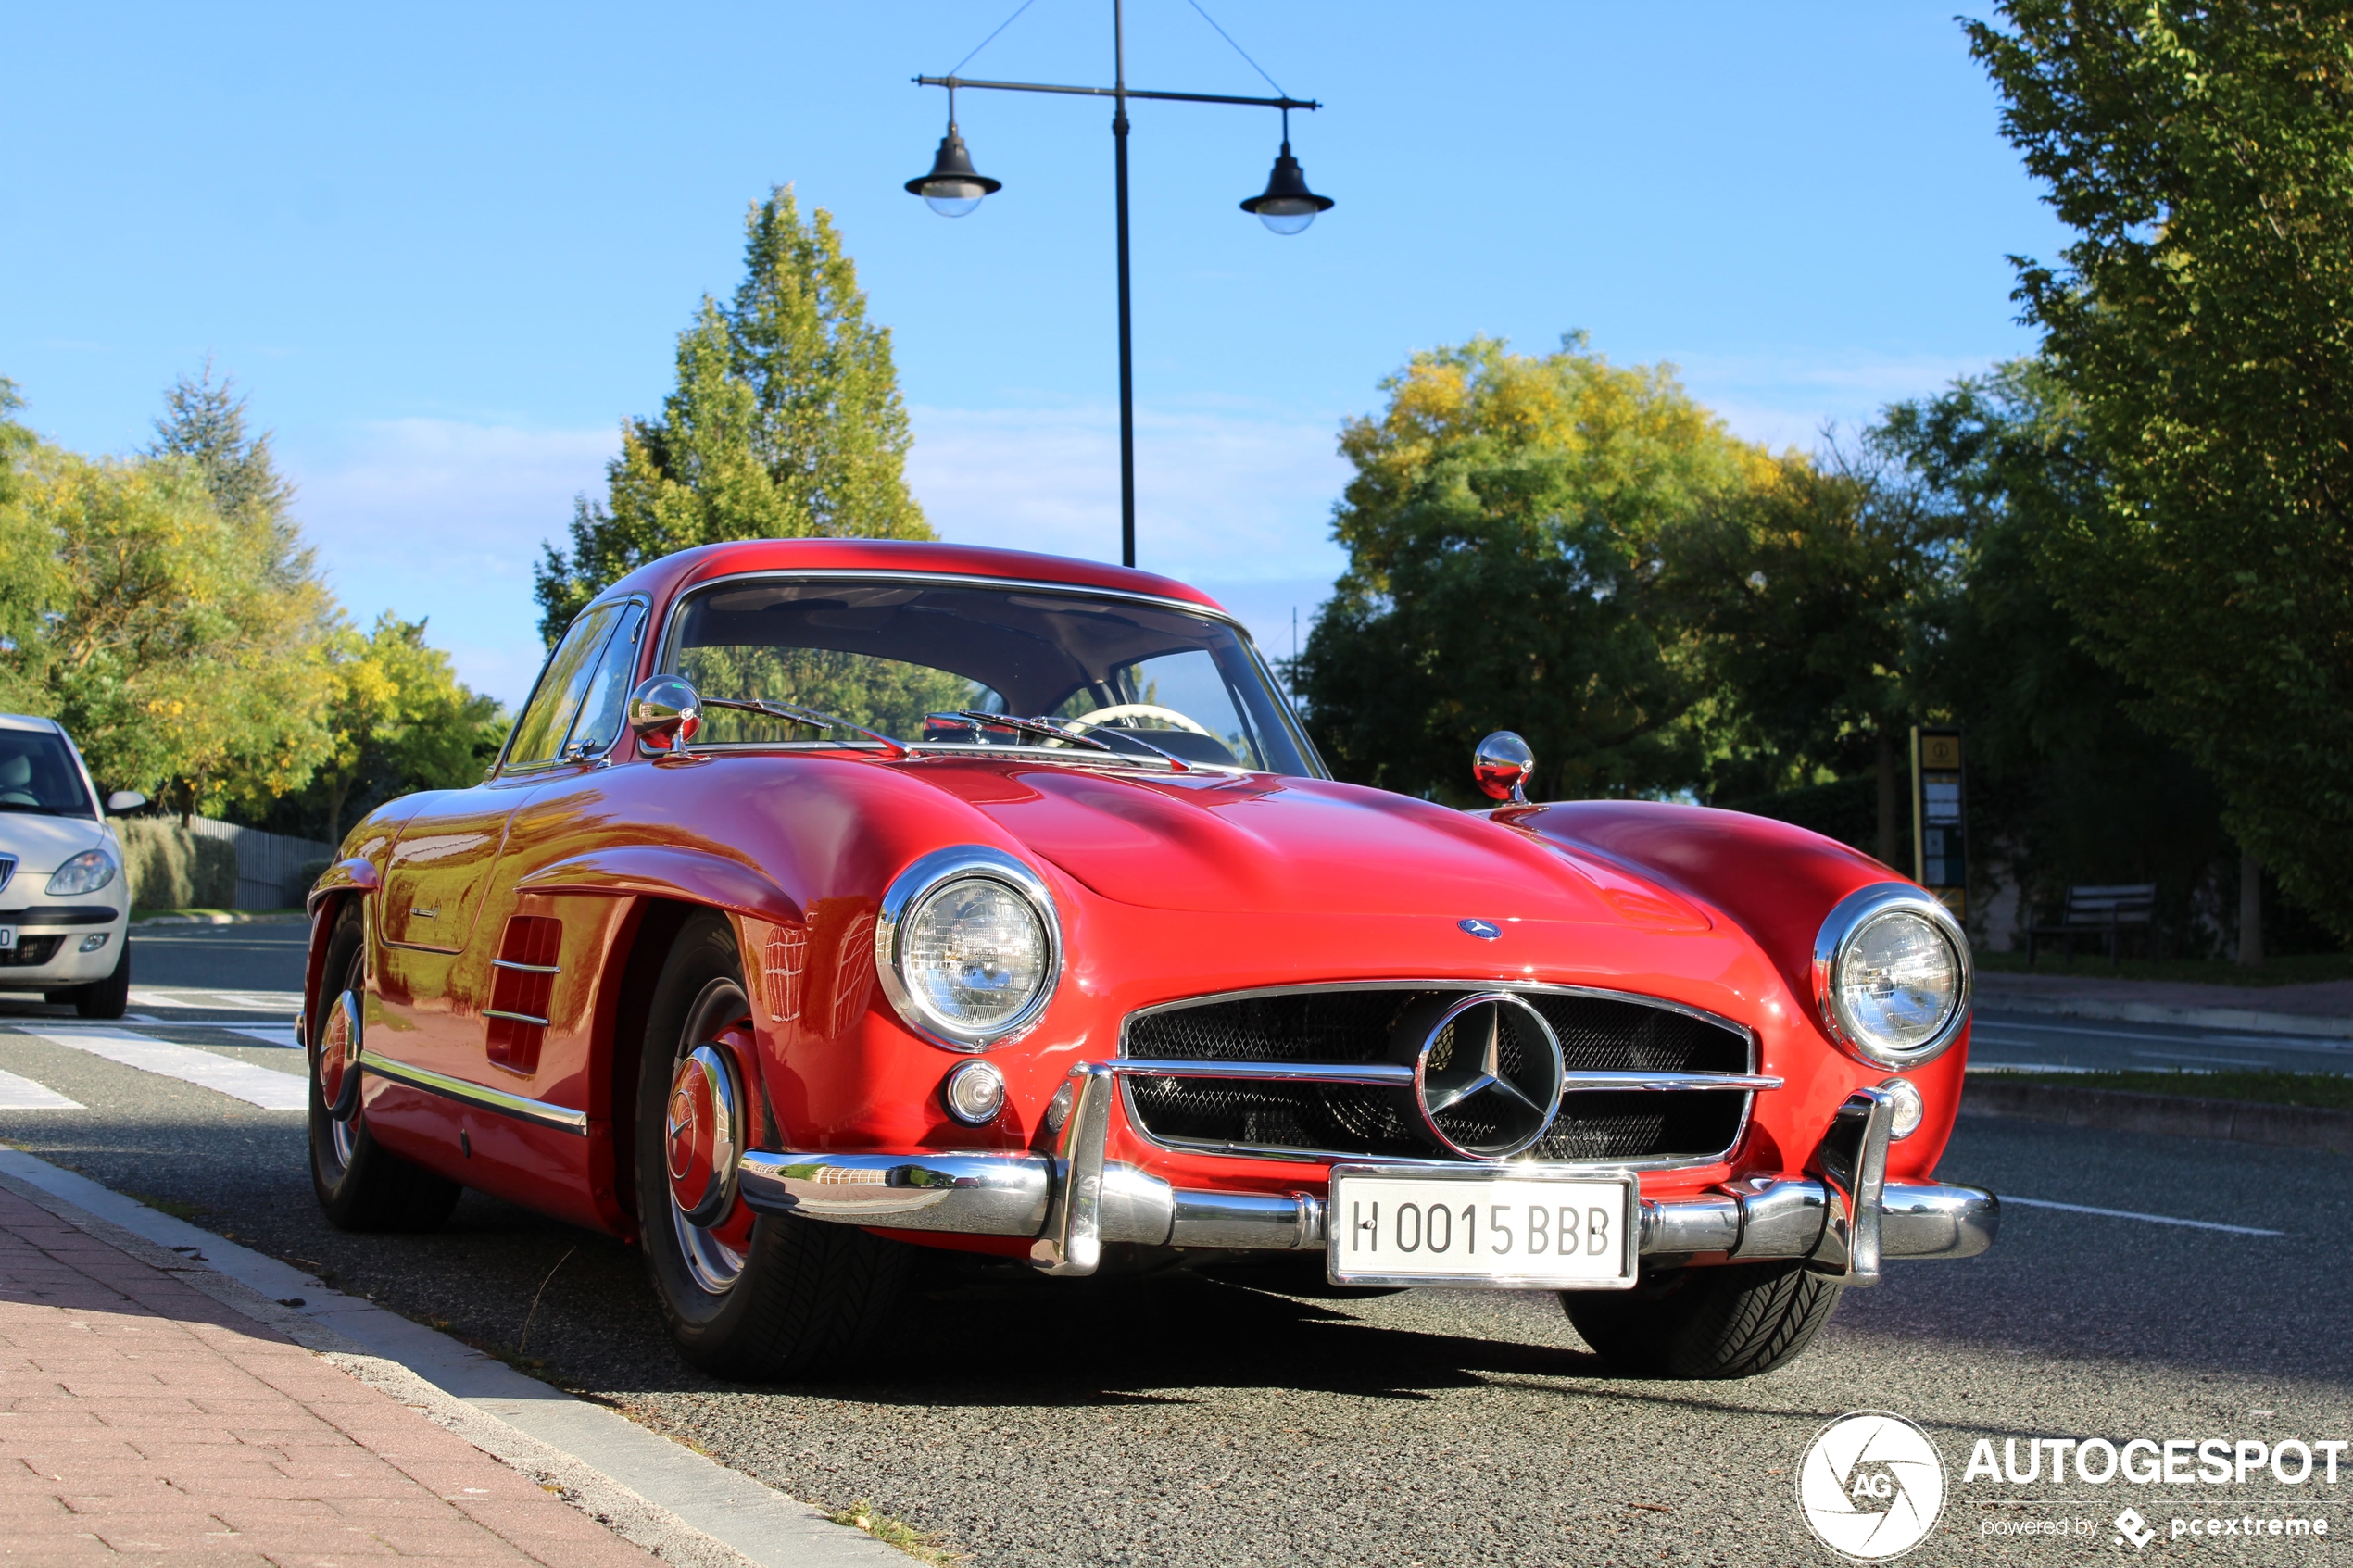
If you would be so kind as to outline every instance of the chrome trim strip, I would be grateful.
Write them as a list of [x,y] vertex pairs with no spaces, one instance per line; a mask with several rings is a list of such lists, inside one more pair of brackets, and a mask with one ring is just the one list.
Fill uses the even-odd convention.
[[494,958],[491,961],[493,967],[514,972],[554,975],[561,973],[560,966],[530,964],[514,960]]
[[[1236,1079],[1248,1081],[1315,1082],[1411,1087],[1416,1080],[1414,1068],[1393,1063],[1298,1063],[1273,1061],[1120,1058],[1104,1064],[1115,1075]],[[1688,1073],[1595,1071],[1565,1073],[1563,1092],[1601,1092],[1759,1091],[1780,1088],[1785,1081],[1778,1076],[1741,1073]]]
[[1877,1284],[1880,1278],[1882,1237],[1881,1223],[1886,1163],[1894,1110],[1894,1097],[1875,1087],[1855,1090],[1836,1111],[1812,1162],[1818,1170],[1829,1198],[1821,1240],[1811,1257],[1811,1269],[1861,1287]]
[[585,1111],[509,1093],[384,1057],[374,1050],[363,1047],[359,1064],[362,1070],[392,1082],[543,1126],[586,1137],[589,1118]]
[[[1507,979],[1406,977],[1391,979],[1317,982],[1203,994],[1149,1005],[1128,1013],[1121,1022],[1119,1056],[1109,1066],[1127,1076],[1127,1063],[1152,1060],[1126,1055],[1133,1022],[1162,1012],[1266,997],[1386,990],[1489,991],[1584,997],[1629,1003],[1678,1013],[1736,1034],[1745,1044],[1748,1073],[1712,1075],[1721,1082],[1673,1085],[1658,1080],[1709,1077],[1704,1074],[1632,1074],[1654,1082],[1591,1084],[1580,1092],[1621,1092],[1683,1088],[1755,1091],[1781,1087],[1781,1077],[1757,1074],[1759,1038],[1750,1026],[1704,1009],[1670,999],[1594,986]],[[1324,1163],[1379,1159],[1383,1163],[1458,1169],[1464,1161],[1371,1155],[1346,1151],[1169,1138],[1145,1128],[1131,1101],[1126,1107],[1130,1128],[1144,1143],[1171,1151],[1298,1162]],[[1705,1156],[1605,1160],[1563,1167],[1575,1169],[1621,1168],[1641,1171],[1690,1170],[1725,1162],[1740,1148],[1755,1111],[1753,1097],[1745,1104],[1730,1140],[1723,1148]],[[1160,1075],[1249,1077],[1259,1074],[1229,1071],[1247,1063],[1198,1063],[1228,1071],[1172,1073],[1157,1061],[1152,1069],[1139,1071]],[[1570,1073],[1565,1093],[1579,1089],[1579,1081],[1612,1078],[1606,1073]],[[1389,1084],[1394,1082],[1385,1072],[1377,1076],[1301,1080]],[[1386,1064],[1361,1064],[1370,1070]]]
[[1076,1095],[1061,1129],[1055,1161],[1055,1195],[1044,1235],[1031,1248],[1031,1261],[1044,1273],[1060,1276],[1091,1275],[1101,1261],[1104,1162],[1112,1105],[1115,1096],[1115,1076],[1101,1064],[1082,1063],[1073,1068],[1068,1078]]
[[499,1019],[544,1028],[549,1026],[549,1021],[545,1018],[503,1010],[483,1009],[481,1016],[487,1018]]
[[900,1153],[774,1152],[746,1151],[737,1164],[742,1197],[754,1210],[834,1223],[965,1234],[1034,1236],[1045,1225],[1053,1182],[1049,1160],[1039,1156],[1008,1152],[911,1151]]

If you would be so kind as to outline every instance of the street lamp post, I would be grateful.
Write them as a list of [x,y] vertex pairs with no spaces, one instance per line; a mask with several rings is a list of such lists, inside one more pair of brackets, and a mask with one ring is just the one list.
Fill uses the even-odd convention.
[[1135,479],[1127,141],[1129,127],[1126,107],[1129,98],[1275,108],[1283,115],[1283,140],[1265,191],[1239,204],[1278,235],[1302,232],[1334,200],[1312,193],[1290,147],[1288,115],[1292,109],[1315,110],[1322,106],[1314,100],[1129,89],[1125,83],[1122,0],[1114,0],[1114,83],[1109,88],[978,80],[955,76],[915,76],[917,84],[945,88],[949,94],[949,125],[930,171],[905,183],[941,216],[962,217],[975,209],[985,196],[1001,188],[1001,182],[976,173],[955,121],[954,94],[959,89],[1036,93],[1112,98],[1114,113],[1122,508],[1122,558],[1124,565],[1136,565]]

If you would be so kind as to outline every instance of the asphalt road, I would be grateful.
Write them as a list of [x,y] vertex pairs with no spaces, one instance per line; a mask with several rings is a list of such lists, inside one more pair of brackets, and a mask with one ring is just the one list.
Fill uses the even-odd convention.
[[2079,1019],[1980,1009],[1971,1029],[1971,1066],[2046,1067],[2071,1069],[2200,1072],[2231,1069],[2269,1068],[2298,1072],[2353,1073],[2353,1040]]
[[[1792,1488],[1803,1448],[1824,1421],[1859,1407],[1888,1409],[1920,1422],[1941,1448],[1949,1488],[1939,1529],[1906,1562],[2069,1562],[2129,1558],[2109,1523],[2129,1502],[2161,1533],[2145,1555],[2265,1562],[2334,1562],[2353,1514],[2325,1485],[2010,1486],[1962,1478],[1979,1437],[2353,1438],[2352,1162],[2335,1157],[1965,1117],[1943,1173],[2013,1198],[1999,1246],[1977,1261],[1895,1265],[1882,1286],[1850,1293],[1826,1338],[1790,1369],[1748,1382],[1692,1386],[1615,1377],[1586,1351],[1549,1295],[1423,1291],[1350,1300],[1181,1275],[1055,1283],[1016,1268],[941,1270],[892,1327],[884,1350],[822,1386],[743,1388],[696,1375],[671,1355],[633,1250],[472,1194],[444,1234],[349,1237],[323,1226],[308,1192],[300,1117],[63,1042],[77,1027],[34,1001],[0,998],[0,1068],[84,1108],[0,1110],[0,1136],[493,1348],[497,1347],[797,1496],[837,1506],[865,1498],[984,1564],[1829,1564],[1801,1523]],[[136,936],[139,1022],[113,1031],[293,1078],[299,1054],[212,1024],[273,1022],[262,1004],[295,988],[298,927]],[[2222,1514],[2327,1516],[2328,1540],[2171,1541],[2171,1520]],[[1988,1524],[2080,1519],[2089,1533],[2066,1539],[1987,1534]],[[2036,1206],[2046,1202],[2201,1223],[2191,1226]],[[2137,1050],[2135,1024],[2101,1048]]]

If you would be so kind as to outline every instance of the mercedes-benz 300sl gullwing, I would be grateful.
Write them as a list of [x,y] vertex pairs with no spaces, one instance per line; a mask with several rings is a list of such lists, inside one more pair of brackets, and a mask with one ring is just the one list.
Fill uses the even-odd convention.
[[1058,1277],[1176,1265],[1313,1269],[1315,1286],[1556,1290],[1577,1332],[1610,1361],[1654,1375],[1746,1376],[1802,1351],[1848,1286],[1871,1285],[1891,1259],[1969,1257],[1994,1237],[1993,1195],[1933,1180],[1960,1098],[1969,990],[1969,945],[1944,906],[1875,860],[1786,823],[1655,801],[1526,802],[1527,748],[1499,734],[1474,759],[1475,779],[1499,805],[1477,814],[1332,779],[1243,630],[1209,597],[1168,579],[1063,558],[924,544],[816,540],[728,543],[672,555],[604,591],[563,633],[492,772],[479,787],[398,798],[358,825],[314,891],[303,1031],[313,1066],[309,1149],[319,1201],[347,1228],[429,1227],[471,1186],[638,1243],[683,1354],[724,1375],[792,1378],[843,1369],[925,1248],[994,1255]]

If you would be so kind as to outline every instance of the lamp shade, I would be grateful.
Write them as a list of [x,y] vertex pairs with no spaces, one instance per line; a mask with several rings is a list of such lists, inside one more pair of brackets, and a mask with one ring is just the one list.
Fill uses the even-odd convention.
[[1269,230],[1279,234],[1296,234],[1309,227],[1315,216],[1336,205],[1333,199],[1314,194],[1307,185],[1301,164],[1292,156],[1286,139],[1272,169],[1265,191],[1239,204],[1242,210],[1255,214]]
[[905,190],[921,196],[935,212],[947,217],[962,217],[977,208],[983,198],[1001,188],[1001,182],[975,172],[967,147],[952,121],[939,145],[931,171],[905,182]]

